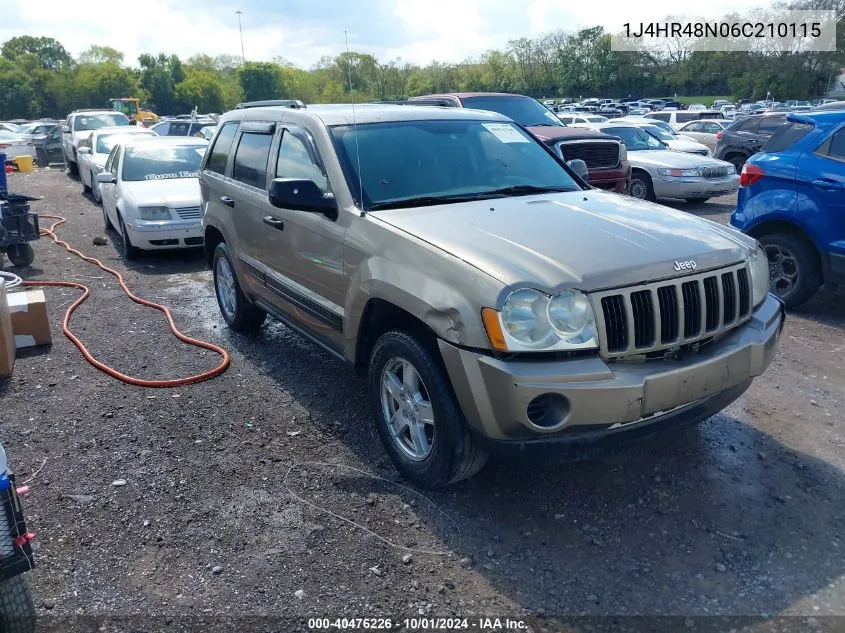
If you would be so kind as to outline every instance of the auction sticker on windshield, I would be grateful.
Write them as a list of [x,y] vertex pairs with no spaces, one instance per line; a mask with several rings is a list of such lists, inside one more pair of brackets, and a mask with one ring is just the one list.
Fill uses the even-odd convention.
[[530,143],[530,140],[521,134],[512,124],[504,123],[484,123],[481,125],[490,132],[499,140],[504,143]]
[[199,178],[199,171],[180,171],[176,172],[159,174],[149,174],[145,175],[145,180],[158,180],[167,179],[190,178]]

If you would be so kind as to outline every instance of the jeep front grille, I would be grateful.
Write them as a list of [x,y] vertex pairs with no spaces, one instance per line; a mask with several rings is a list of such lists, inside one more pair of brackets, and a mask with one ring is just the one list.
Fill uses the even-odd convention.
[[592,293],[591,297],[596,315],[602,355],[614,357],[645,354],[691,343],[718,335],[748,320],[751,313],[751,288],[748,270],[744,263],[723,269],[621,289]]
[[557,145],[565,161],[577,159],[583,160],[589,169],[606,168],[616,167],[619,163],[620,146],[616,141],[563,141]]

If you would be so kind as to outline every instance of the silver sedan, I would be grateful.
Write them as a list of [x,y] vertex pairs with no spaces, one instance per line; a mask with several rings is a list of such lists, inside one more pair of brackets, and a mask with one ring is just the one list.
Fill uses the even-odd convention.
[[608,123],[598,128],[603,132],[620,138],[626,146],[629,160],[632,166],[632,175],[629,196],[652,201],[658,198],[669,198],[684,199],[690,202],[703,202],[712,197],[735,193],[739,186],[739,177],[730,163],[711,158],[671,150],[663,143],[643,130],[633,126]]

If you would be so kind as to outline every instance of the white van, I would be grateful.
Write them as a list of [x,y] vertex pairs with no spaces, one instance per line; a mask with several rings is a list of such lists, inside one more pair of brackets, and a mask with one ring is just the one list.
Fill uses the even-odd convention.
[[676,129],[689,122],[701,119],[725,119],[724,115],[721,111],[709,110],[698,110],[694,111],[686,110],[680,111],[667,111],[655,112],[645,115],[645,118],[650,118],[666,122]]

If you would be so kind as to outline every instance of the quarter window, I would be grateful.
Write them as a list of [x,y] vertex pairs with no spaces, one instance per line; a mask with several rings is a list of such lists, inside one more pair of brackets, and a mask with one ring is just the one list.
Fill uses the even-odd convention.
[[836,133],[825,141],[816,151],[816,153],[838,161],[845,162],[845,129],[841,129]]
[[276,178],[289,178],[310,180],[316,183],[319,189],[325,193],[329,190],[327,178],[322,168],[318,163],[315,149],[304,131],[293,131],[285,129],[279,149],[276,167]]
[[223,125],[211,149],[208,161],[206,165],[207,170],[224,175],[226,168],[229,154],[238,126],[238,122],[231,122]]
[[236,180],[248,185],[263,189],[266,185],[267,164],[269,156],[269,152],[273,137],[272,134],[243,132],[235,154],[233,172],[232,177]]

